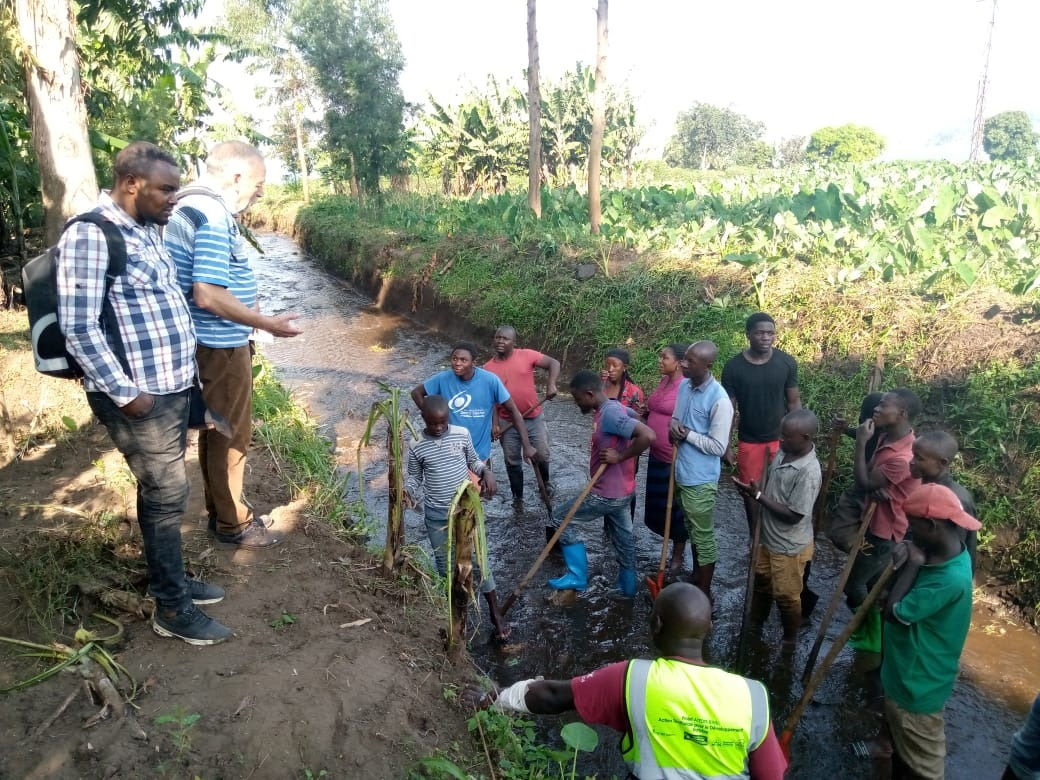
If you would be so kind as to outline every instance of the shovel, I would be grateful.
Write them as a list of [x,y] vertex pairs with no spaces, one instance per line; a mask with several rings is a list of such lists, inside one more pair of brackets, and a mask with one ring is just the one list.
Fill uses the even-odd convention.
[[675,475],[678,447],[673,445],[672,459],[670,466],[669,483],[667,495],[665,521],[659,567],[656,580],[649,576],[645,578],[652,599],[656,599],[658,595],[664,586],[664,577],[672,517],[672,512],[675,487]]
[[584,500],[606,469],[608,464],[602,463],[574,502],[567,514],[532,566],[503,603],[500,612],[503,617],[514,604],[522,591],[547,558],[552,548],[556,543]]
[[815,691],[851,635],[865,619],[867,614],[893,573],[893,567],[891,562],[882,573],[862,604],[836,639],[804,690],[803,694],[798,704],[787,720],[784,730],[779,737],[779,744],[786,759],[790,760],[790,742],[796,727]]

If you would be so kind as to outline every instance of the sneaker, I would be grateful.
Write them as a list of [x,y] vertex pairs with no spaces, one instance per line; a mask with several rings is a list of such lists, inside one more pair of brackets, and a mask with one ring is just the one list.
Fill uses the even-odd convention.
[[[186,575],[186,580],[187,588],[193,604],[198,605],[206,605],[218,603],[224,599],[225,595],[225,590],[219,586],[210,584]],[[149,596],[154,597],[149,588]]]
[[225,591],[222,587],[204,582],[191,577],[186,577],[189,594],[194,605],[208,605],[221,602],[225,596]]
[[[254,520],[257,520],[263,524],[265,528],[270,528],[275,522],[273,517],[268,514],[258,516],[254,515]],[[210,535],[217,535],[216,517],[210,516],[207,521],[207,528]]]
[[153,616],[152,626],[155,633],[162,637],[180,639],[191,645],[202,646],[217,644],[226,640],[232,636],[232,631],[222,624],[211,618],[192,603],[188,608],[180,612],[164,612],[156,609]]
[[216,534],[217,541],[222,544],[244,548],[264,548],[274,546],[281,542],[282,538],[269,530],[259,518],[255,518],[240,531],[233,534]]

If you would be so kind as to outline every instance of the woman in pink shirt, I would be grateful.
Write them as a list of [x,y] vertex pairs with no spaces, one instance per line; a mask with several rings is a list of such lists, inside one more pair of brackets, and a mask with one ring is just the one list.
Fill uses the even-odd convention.
[[[649,449],[644,514],[644,523],[655,534],[663,537],[667,506],[667,497],[673,448],[668,435],[669,424],[674,410],[679,387],[684,378],[681,362],[688,346],[684,344],[671,344],[660,350],[658,367],[662,377],[658,386],[650,395],[647,401],[647,424],[657,434],[657,438]],[[680,503],[676,498],[673,502],[670,536],[673,542],[669,571],[673,573],[682,569],[686,544],[688,537]]]

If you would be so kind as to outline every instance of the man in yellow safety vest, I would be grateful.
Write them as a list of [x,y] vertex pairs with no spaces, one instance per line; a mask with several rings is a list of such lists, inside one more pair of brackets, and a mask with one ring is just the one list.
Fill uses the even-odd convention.
[[702,591],[687,583],[675,583],[662,590],[655,602],[650,616],[650,638],[662,654],[656,661],[634,660],[615,663],[571,680],[526,680],[479,699],[477,705],[530,714],[558,714],[575,709],[585,722],[610,726],[624,734],[619,745],[632,776],[641,780],[688,780],[746,778],[753,780],[781,780],[787,767],[770,721],[767,690],[761,683],[705,665],[702,656],[703,641],[711,627],[711,604]]

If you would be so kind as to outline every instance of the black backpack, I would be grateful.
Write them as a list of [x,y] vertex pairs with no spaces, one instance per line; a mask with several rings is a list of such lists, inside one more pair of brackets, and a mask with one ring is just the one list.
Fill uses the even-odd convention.
[[[59,327],[56,269],[57,250],[56,246],[27,262],[22,269],[22,283],[29,320],[35,367],[39,372],[52,377],[76,379],[83,377],[83,371],[68,351],[65,338]],[[76,222],[88,222],[100,228],[105,237],[109,258],[105,281],[105,293],[100,322],[117,357],[126,370],[127,363],[114,312],[108,299],[108,293],[114,280],[125,272],[127,262],[126,245],[119,227],[97,211],[90,211],[73,218],[65,224],[63,231]]]

